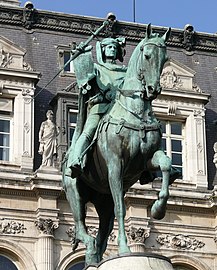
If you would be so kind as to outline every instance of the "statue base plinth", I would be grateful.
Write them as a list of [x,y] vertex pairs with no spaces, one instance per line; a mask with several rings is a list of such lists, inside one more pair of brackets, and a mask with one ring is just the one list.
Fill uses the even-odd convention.
[[94,265],[86,267],[84,270],[174,270],[173,266],[168,258],[160,255],[155,254],[137,253],[131,253],[133,254],[119,256],[117,257],[112,257],[108,259],[102,261],[102,262],[95,266]]
[[52,175],[52,180],[56,180],[61,181],[62,177],[62,175],[60,171],[56,168],[51,166],[40,166],[38,170],[36,172],[36,176],[39,178],[43,178],[48,179],[48,175]]

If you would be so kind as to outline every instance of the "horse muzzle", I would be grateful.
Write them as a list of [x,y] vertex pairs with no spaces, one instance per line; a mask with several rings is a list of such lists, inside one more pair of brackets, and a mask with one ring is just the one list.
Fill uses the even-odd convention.
[[162,89],[160,85],[159,84],[156,86],[150,85],[146,85],[146,98],[149,100],[155,99],[157,96],[158,95],[160,94]]

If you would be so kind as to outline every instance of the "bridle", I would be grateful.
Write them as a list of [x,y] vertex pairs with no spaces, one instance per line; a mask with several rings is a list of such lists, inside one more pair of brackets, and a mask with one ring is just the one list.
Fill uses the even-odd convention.
[[[146,86],[145,73],[146,70],[144,68],[140,68],[140,67],[144,61],[144,57],[143,50],[144,52],[144,47],[149,45],[154,46],[160,48],[166,48],[166,45],[161,43],[157,43],[149,42],[148,43],[142,44],[140,47],[140,53],[139,53],[136,67],[137,73],[137,79],[141,82],[142,86],[142,89],[145,94],[145,92],[146,88],[144,87]],[[144,96],[145,99],[149,99],[147,98]]]

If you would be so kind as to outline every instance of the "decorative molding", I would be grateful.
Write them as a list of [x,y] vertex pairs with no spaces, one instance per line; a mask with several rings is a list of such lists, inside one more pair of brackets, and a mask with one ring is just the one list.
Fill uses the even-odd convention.
[[30,96],[30,97],[34,96],[34,89],[30,88],[26,89],[28,88],[26,88],[22,90],[22,95],[25,96]]
[[54,229],[55,231],[58,227],[58,224],[53,222],[53,220],[51,219],[47,219],[39,218],[39,219],[35,221],[35,225],[39,231],[43,233],[44,234],[49,235],[53,235],[54,233]]
[[[64,14],[59,14],[54,12],[44,11],[37,11],[33,6],[28,9],[26,8],[19,8],[1,7],[0,14],[0,23],[24,27],[28,30],[40,29],[54,31],[58,31],[83,34],[88,35],[90,34],[90,30],[93,31],[97,29],[101,25],[103,20],[94,18]],[[212,34],[197,33],[194,30],[190,33],[188,29],[181,30],[173,29],[169,40],[166,44],[170,47],[176,47],[185,49],[186,53],[192,50],[202,50],[212,52],[217,52],[217,47],[216,36]],[[146,25],[122,22],[117,21],[115,28],[111,30],[117,35],[124,36],[129,40],[134,41],[140,41],[145,35]],[[163,34],[165,30],[161,27],[155,27],[153,31]],[[105,28],[105,32],[100,33],[100,36],[107,36],[109,31]]]
[[24,233],[24,230],[26,230],[26,227],[25,229],[24,224],[16,221],[7,220],[3,218],[1,219],[0,220],[0,235],[3,234],[17,234]]
[[130,230],[127,230],[127,234],[130,244],[133,243],[139,243],[144,244],[146,239],[149,237],[150,233],[150,229],[145,229],[141,227],[137,228],[137,227],[132,226],[128,229]]
[[73,93],[78,93],[79,91],[78,90],[77,81],[74,81],[65,88],[61,90],[62,92]]
[[201,241],[200,241],[195,238],[180,234],[174,235],[166,234],[162,234],[164,235],[159,235],[156,239],[157,242],[163,246],[167,247],[168,248],[173,248],[181,250],[195,250],[201,248],[205,246],[205,243]]
[[[73,251],[76,249],[80,241],[81,240],[76,239],[76,228],[74,224],[73,226],[69,227],[69,229],[65,231],[70,239]],[[87,226],[87,233],[91,236],[95,238],[97,236],[98,232],[98,228],[97,228],[94,226]],[[116,238],[116,234],[115,236],[114,231],[112,231],[109,236],[107,241],[114,242]]]
[[5,68],[9,66],[12,61],[12,57],[13,58],[10,54],[11,53],[5,52],[5,51],[2,45],[0,48],[0,67],[1,67]]
[[168,109],[167,114],[170,115],[176,116],[174,115],[176,115],[177,105],[177,104],[173,102],[172,104],[171,101],[168,105]]
[[162,87],[166,89],[179,89],[181,88],[183,84],[181,79],[176,73],[173,69],[172,70],[164,71],[162,73],[160,81]]

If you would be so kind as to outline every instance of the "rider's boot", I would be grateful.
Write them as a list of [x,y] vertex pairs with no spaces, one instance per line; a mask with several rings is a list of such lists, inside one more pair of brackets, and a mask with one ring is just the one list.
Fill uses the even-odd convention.
[[81,135],[76,143],[75,148],[75,152],[74,157],[75,157],[71,164],[70,165],[71,173],[72,177],[78,177],[83,171],[84,165],[85,165],[83,161],[83,153],[90,144],[90,140],[88,136],[85,134],[81,134]]

